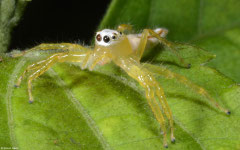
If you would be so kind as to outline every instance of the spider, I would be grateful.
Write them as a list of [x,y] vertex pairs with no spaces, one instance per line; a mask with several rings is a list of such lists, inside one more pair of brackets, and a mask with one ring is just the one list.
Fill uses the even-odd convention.
[[97,32],[95,38],[95,45],[93,49],[76,44],[67,43],[51,44],[41,44],[19,54],[13,54],[12,57],[17,57],[33,51],[42,50],[63,50],[60,52],[54,53],[45,59],[28,66],[23,73],[17,80],[16,87],[20,86],[22,80],[27,72],[32,72],[28,77],[27,86],[28,84],[29,103],[33,103],[32,88],[32,81],[44,73],[55,64],[59,62],[79,62],[81,66],[81,69],[88,69],[92,71],[96,65],[103,65],[112,61],[134,79],[145,89],[146,99],[152,111],[160,125],[163,135],[163,143],[164,147],[168,148],[167,139],[166,119],[169,121],[171,138],[171,142],[175,142],[174,129],[173,117],[162,88],[156,80],[153,75],[155,73],[159,74],[171,79],[175,78],[180,82],[191,88],[197,93],[205,97],[221,111],[225,112],[226,114],[230,114],[230,111],[221,107],[208,93],[205,89],[191,82],[181,75],[174,73],[162,66],[156,66],[149,64],[141,64],[140,61],[144,51],[148,47],[150,42],[153,45],[160,43],[168,47],[175,53],[186,68],[190,68],[190,64],[185,63],[174,48],[174,44],[168,41],[164,38],[167,34],[168,30],[164,28],[158,28],[154,30],[150,29],[144,29],[142,33],[136,34],[124,34],[131,29],[131,25],[123,24],[118,26],[118,30],[105,29]]

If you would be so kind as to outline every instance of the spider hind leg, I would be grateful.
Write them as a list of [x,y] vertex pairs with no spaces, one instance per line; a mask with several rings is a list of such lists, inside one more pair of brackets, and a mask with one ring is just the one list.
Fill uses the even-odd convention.
[[232,114],[231,113],[229,110],[224,108],[219,105],[215,99],[211,96],[210,95],[205,89],[195,84],[190,81],[185,77],[179,74],[173,72],[164,67],[160,66],[156,66],[149,64],[144,64],[145,68],[146,67],[154,73],[161,75],[169,79],[175,79],[179,82],[183,84],[187,87],[192,89],[195,92],[204,97],[212,104],[218,109],[223,112],[224,112],[228,115]]
[[163,45],[168,47],[171,51],[173,53],[176,55],[180,62],[181,65],[182,63],[183,67],[184,67],[188,69],[191,68],[191,64],[190,63],[186,63],[184,59],[180,56],[178,52],[174,46],[174,43],[171,42],[162,37],[161,34],[159,34],[155,31],[151,29],[144,29],[143,33],[148,34],[151,36],[152,36],[158,39],[160,43],[164,44]]

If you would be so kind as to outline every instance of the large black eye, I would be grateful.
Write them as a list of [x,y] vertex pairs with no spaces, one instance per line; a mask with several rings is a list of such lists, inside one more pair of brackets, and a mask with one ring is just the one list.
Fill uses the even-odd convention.
[[100,42],[102,39],[101,35],[99,33],[96,37],[96,40]]
[[105,43],[108,43],[110,40],[111,39],[107,36],[104,36],[103,39]]

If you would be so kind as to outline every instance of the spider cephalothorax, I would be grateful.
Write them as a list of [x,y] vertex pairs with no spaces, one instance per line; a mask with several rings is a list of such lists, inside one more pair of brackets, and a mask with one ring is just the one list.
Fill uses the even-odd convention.
[[[12,57],[24,55],[26,53],[38,50],[63,50],[63,52],[53,54],[46,59],[33,64],[27,67],[27,68],[19,78],[16,85],[17,87],[20,85],[23,78],[27,72],[31,73],[28,77],[28,86],[29,102],[33,103],[32,88],[32,81],[45,72],[57,62],[76,62],[80,63],[82,69],[87,68],[91,70],[97,65],[103,65],[111,61],[112,61],[140,84],[145,90],[147,101],[160,125],[163,133],[163,145],[167,148],[166,130],[167,132],[164,113],[169,122],[171,133],[171,141],[175,142],[172,113],[169,107],[163,90],[153,75],[153,72],[169,78],[175,78],[180,82],[191,88],[197,93],[203,96],[216,106],[215,107],[228,114],[231,112],[221,107],[208,93],[205,89],[189,81],[184,77],[169,70],[161,66],[156,66],[149,64],[141,65],[140,60],[144,51],[148,46],[150,44],[155,45],[159,42],[168,47],[176,54],[177,53],[174,48],[172,43],[168,41],[164,38],[168,31],[163,28],[158,28],[154,30],[148,29],[144,29],[142,33],[134,34],[121,34],[127,29],[132,28],[128,25],[120,25],[117,30],[104,29],[96,33],[94,50],[77,44],[66,43],[52,44],[42,44],[24,52],[22,54],[14,55]],[[191,65],[186,63],[177,55],[184,66],[187,68]],[[160,103],[161,109],[159,106]]]

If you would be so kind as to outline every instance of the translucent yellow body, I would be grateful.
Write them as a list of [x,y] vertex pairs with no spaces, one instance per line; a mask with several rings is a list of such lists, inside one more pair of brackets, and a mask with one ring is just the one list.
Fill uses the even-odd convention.
[[[167,146],[166,131],[166,121],[165,123],[164,113],[169,122],[171,133],[171,141],[175,142],[174,131],[174,127],[172,113],[169,107],[163,90],[152,74],[152,72],[160,74],[168,78],[176,78],[180,82],[191,88],[201,95],[205,97],[220,110],[230,115],[230,112],[218,105],[218,103],[202,88],[192,83],[182,76],[172,72],[163,67],[146,64],[144,66],[139,62],[148,43],[152,42],[153,43],[159,42],[170,48],[175,53],[186,68],[191,67],[187,64],[185,64],[174,49],[173,44],[162,38],[167,34],[167,30],[160,28],[156,30],[146,29],[140,34],[125,35],[121,33],[132,27],[124,24],[119,26],[117,31],[107,29],[98,32],[96,36],[96,43],[93,50],[77,44],[66,43],[52,44],[42,44],[32,48],[32,49],[25,51],[19,55],[13,55],[13,57],[21,56],[31,51],[40,50],[62,50],[63,52],[56,53],[50,56],[46,59],[33,64],[27,67],[27,68],[19,78],[16,85],[17,87],[20,85],[23,78],[27,72],[32,72],[28,77],[28,84],[29,102],[33,103],[32,88],[32,81],[41,75],[56,63],[59,62],[77,62],[81,63],[81,68],[83,69],[87,68],[91,70],[97,65],[103,65],[112,61],[126,72],[130,76],[136,80],[145,90],[147,101],[160,125],[163,132],[163,143],[166,148]],[[162,109],[158,106],[161,105]]]

